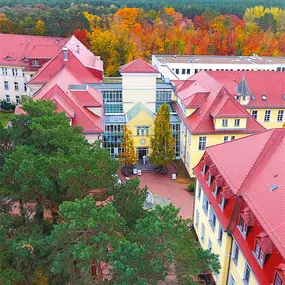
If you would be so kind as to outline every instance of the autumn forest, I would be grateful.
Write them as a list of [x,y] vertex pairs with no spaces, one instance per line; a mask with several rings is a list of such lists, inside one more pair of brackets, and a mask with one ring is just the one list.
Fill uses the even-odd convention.
[[104,63],[105,76],[113,76],[118,74],[118,66],[139,57],[150,60],[152,54],[237,55],[251,55],[255,53],[259,55],[285,56],[285,10],[278,8],[267,8],[263,6],[247,7],[242,15],[223,14],[219,11],[206,9],[201,14],[190,17],[181,10],[177,11],[173,8],[162,8],[158,10],[138,8],[119,8],[114,5],[107,7],[96,7],[85,4],[72,5],[67,8],[52,7],[36,4],[37,5],[23,7],[18,5],[13,7],[3,6],[0,10],[0,33],[11,33],[37,35],[60,36],[67,37],[73,34],[97,55],[100,55]]

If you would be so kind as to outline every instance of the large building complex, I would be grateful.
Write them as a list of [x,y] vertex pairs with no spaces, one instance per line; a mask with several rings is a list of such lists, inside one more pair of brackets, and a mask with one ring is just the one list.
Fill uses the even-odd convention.
[[214,274],[216,284],[225,285],[254,284],[265,285],[280,285],[285,284],[285,181],[285,129],[273,129],[233,141],[207,148],[201,160],[194,169],[196,180],[194,219],[194,226],[201,245],[204,249],[208,249],[219,256],[221,267],[220,274]]
[[261,57],[255,54],[251,56],[218,56],[206,55],[202,56],[190,55],[152,55],[152,65],[156,67],[163,77],[172,80],[178,80],[176,79],[184,80],[197,73],[202,70],[207,71],[281,71],[285,72],[285,57]]
[[22,95],[28,95],[27,83],[36,71],[40,68],[52,58],[61,50],[68,40],[67,38],[61,38],[38,36],[18,35],[4,34],[0,34],[0,101],[5,100],[9,103],[19,103]]

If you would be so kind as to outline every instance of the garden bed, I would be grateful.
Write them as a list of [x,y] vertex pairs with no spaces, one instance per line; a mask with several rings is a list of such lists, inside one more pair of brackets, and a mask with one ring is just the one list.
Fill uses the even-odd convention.
[[176,167],[177,171],[177,175],[176,180],[178,183],[189,184],[189,183],[194,181],[194,179],[192,178],[190,178],[190,176],[182,160],[181,159],[179,160],[173,160],[172,164]]

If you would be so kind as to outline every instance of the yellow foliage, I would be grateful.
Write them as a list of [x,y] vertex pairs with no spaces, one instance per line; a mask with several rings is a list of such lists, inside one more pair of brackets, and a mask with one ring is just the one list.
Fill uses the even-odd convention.
[[40,35],[41,36],[45,34],[46,28],[45,22],[40,19],[36,22],[35,27],[35,33],[36,35]]
[[174,8],[164,8],[165,13],[170,15],[174,15],[176,13]]
[[36,285],[49,285],[48,277],[41,271],[37,270],[39,271],[36,271],[35,276],[32,281],[33,283],[31,284]]
[[127,167],[131,165],[136,163],[136,161],[137,157],[133,139],[131,130],[128,129],[127,126],[123,126],[124,136],[122,140],[121,146],[123,150],[124,151],[120,153],[119,160],[120,162],[125,164]]
[[83,12],[83,14],[88,21],[89,23],[89,25],[92,30],[96,28],[100,23],[102,19],[99,16],[91,14],[86,11],[87,12]]

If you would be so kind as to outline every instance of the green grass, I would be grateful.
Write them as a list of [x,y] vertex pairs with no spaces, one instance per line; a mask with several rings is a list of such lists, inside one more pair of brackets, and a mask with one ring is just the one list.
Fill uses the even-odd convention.
[[0,125],[1,123],[3,127],[7,127],[6,126],[11,119],[13,115],[13,112],[6,112],[0,111]]

